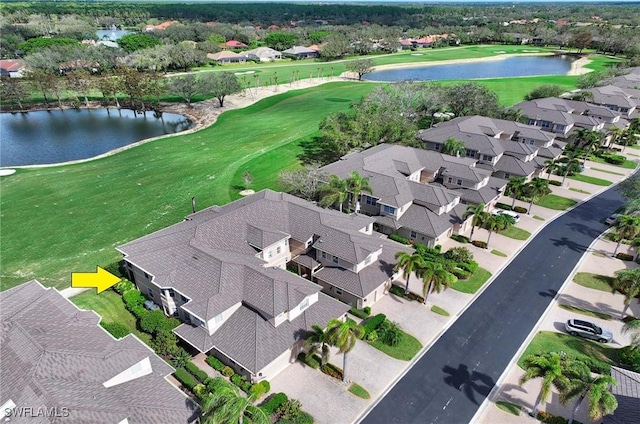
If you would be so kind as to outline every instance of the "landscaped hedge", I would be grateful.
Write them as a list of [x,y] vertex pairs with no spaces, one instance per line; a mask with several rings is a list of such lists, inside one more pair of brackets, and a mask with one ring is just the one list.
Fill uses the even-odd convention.
[[519,213],[525,213],[525,215],[528,211],[528,209],[524,207],[519,206],[515,206],[513,209],[514,212]]
[[352,307],[348,312],[355,316],[362,319],[365,319],[369,317],[369,314],[362,310]]
[[319,369],[320,365],[319,361],[316,357],[316,355],[308,355],[303,352],[302,352],[298,354],[297,359],[299,360],[310,367],[314,369]]
[[368,319],[363,325],[365,333],[364,336],[368,335],[371,331],[377,330],[377,329],[386,319],[386,315],[381,313],[380,313]]
[[343,370],[336,366],[330,363],[327,363],[321,367],[321,371],[326,374],[337,379],[338,379],[342,380],[343,374]]
[[618,358],[621,364],[624,368],[629,369],[635,372],[640,372],[640,349],[634,349],[634,347],[630,345],[619,349],[617,352]]
[[175,378],[187,388],[190,390],[193,390],[197,383],[193,376],[183,368],[178,368],[174,373]]
[[469,243],[470,241],[468,237],[461,235],[457,234],[453,234],[449,237],[452,239],[458,242],[463,243]]
[[606,155],[602,158],[604,158],[605,162],[612,164],[619,165],[623,164],[626,160],[626,157],[621,155]]
[[635,256],[624,253],[617,253],[616,256],[616,258],[624,261],[633,261],[634,257]]
[[479,263],[473,260],[469,262],[458,262],[457,265],[458,268],[461,268],[471,273],[473,273],[477,270],[479,265]]
[[[538,420],[544,423],[549,424],[567,424],[568,420],[560,416],[556,416],[550,413],[543,411],[539,411],[537,417]],[[582,424],[581,422],[574,420],[573,423],[576,424]]]
[[261,406],[261,407],[266,414],[270,416],[275,412],[278,407],[279,407],[289,399],[285,393],[279,392],[266,400]]
[[223,370],[225,366],[220,360],[213,356],[208,356],[206,360],[207,364],[208,364],[213,368],[219,372]]
[[109,322],[100,322],[100,325],[115,338],[119,339],[126,336],[126,335],[130,334],[130,331],[126,325],[117,322],[113,323]]
[[201,382],[204,383],[206,379],[210,378],[209,377],[205,371],[201,370],[198,366],[193,363],[190,362],[186,364],[185,368],[194,376]]
[[561,181],[553,180],[549,180],[549,184],[555,186],[561,186],[562,184],[562,182]]
[[222,370],[221,372],[223,376],[228,377],[230,377],[235,374],[234,370],[230,367],[229,366],[225,366]]
[[230,378],[231,382],[242,390],[246,393],[248,393],[251,389],[251,382],[247,381],[244,377],[238,374],[233,374]]
[[391,234],[387,237],[390,239],[403,244],[408,245],[410,244],[410,240],[407,238],[400,236],[396,234]]
[[363,308],[364,313],[368,314],[367,315],[367,317],[371,315],[371,307],[369,306],[367,306]]
[[511,205],[503,203],[497,202],[499,203],[496,203],[495,207],[498,208],[506,210],[512,210],[512,209]]
[[404,288],[401,287],[397,285],[392,285],[389,290],[390,293],[395,295],[397,296],[404,297]]
[[474,240],[473,242],[472,240],[472,244],[477,247],[485,249],[487,248],[487,243],[483,241],[478,240]]
[[473,273],[465,269],[457,268],[455,268],[450,272],[454,275],[459,279],[464,280],[468,279],[471,275]]

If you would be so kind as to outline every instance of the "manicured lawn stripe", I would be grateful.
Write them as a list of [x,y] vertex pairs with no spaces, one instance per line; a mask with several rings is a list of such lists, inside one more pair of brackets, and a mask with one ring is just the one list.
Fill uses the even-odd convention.
[[573,191],[578,193],[587,194],[591,194],[590,192],[576,188],[569,188],[570,191]]
[[570,176],[566,178],[577,181],[583,182],[600,186],[608,186],[612,184],[612,182],[610,181],[598,178],[580,174]]
[[611,292],[612,288],[611,284],[612,282],[612,277],[592,273],[584,272],[578,272],[573,279],[574,282],[584,287],[609,292]]
[[492,252],[491,253],[497,256],[502,257],[507,257],[508,255],[500,251],[494,249],[490,251]]
[[538,215],[534,215],[533,218],[537,220],[543,221],[546,219]]
[[407,361],[411,360],[420,350],[422,347],[421,343],[413,336],[401,330],[402,336],[400,343],[396,346],[390,346],[380,341],[368,342],[371,346],[396,359]]
[[356,383],[351,383],[350,387],[348,388],[349,392],[363,399],[369,399],[370,395],[366,389]]
[[450,316],[450,313],[444,309],[435,305],[432,305],[431,310],[433,312],[439,315],[444,316]]
[[498,232],[502,235],[516,240],[524,240],[528,239],[531,235],[531,233],[523,229],[512,226],[505,230]]
[[604,159],[597,157],[591,157],[588,161],[614,166],[621,167],[627,169],[635,169],[637,165],[637,162],[627,159],[621,164],[619,165],[607,163]]
[[471,294],[474,293],[488,281],[492,274],[487,270],[483,268],[479,267],[467,280],[459,280],[452,285],[451,288],[460,292]]
[[503,411],[516,416],[519,416],[521,411],[521,407],[518,405],[505,401],[497,401],[495,404],[497,408],[501,409]]
[[549,194],[538,199],[535,204],[540,206],[555,210],[565,210],[577,203],[575,200],[559,196],[553,194]]
[[614,318],[611,315],[604,313],[583,308],[571,305],[565,304],[559,304],[559,307],[566,310],[584,315],[592,317],[595,317],[606,320],[610,320]]
[[625,174],[612,171],[600,168],[592,167],[591,168],[592,170],[605,173],[621,176],[624,176]]

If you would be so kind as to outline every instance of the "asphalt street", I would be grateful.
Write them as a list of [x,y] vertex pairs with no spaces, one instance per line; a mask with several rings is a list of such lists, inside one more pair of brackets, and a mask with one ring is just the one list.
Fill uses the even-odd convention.
[[361,422],[365,424],[412,423],[468,423],[471,419],[574,267],[588,247],[606,229],[603,220],[623,203],[622,198],[614,189],[610,189],[548,224],[513,260],[446,332],[370,412]]

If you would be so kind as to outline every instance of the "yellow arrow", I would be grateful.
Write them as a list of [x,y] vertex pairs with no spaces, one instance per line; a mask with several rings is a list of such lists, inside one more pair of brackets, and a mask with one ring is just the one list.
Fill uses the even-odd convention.
[[71,286],[78,288],[96,288],[98,294],[109,288],[120,281],[120,279],[97,265],[97,271],[93,273],[72,273],[71,278]]

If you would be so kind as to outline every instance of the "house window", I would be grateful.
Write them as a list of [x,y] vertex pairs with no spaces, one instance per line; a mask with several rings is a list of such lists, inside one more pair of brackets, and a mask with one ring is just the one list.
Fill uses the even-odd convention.
[[535,141],[531,139],[530,141],[529,139],[529,145],[535,145]]
[[365,196],[365,203],[369,205],[375,206],[377,204],[377,200],[376,199],[369,196]]
[[148,292],[147,292],[149,297],[153,298],[154,296],[153,292],[151,288],[148,288]]
[[508,179],[512,176],[508,173],[505,173],[504,176],[505,179]]
[[395,215],[396,211],[396,208],[387,205],[383,205],[383,212],[391,215]]
[[466,150],[466,157],[469,157],[474,158],[476,154],[476,152],[472,150]]
[[280,254],[282,250],[281,246],[278,246],[277,249],[276,254]]
[[458,186],[462,186],[463,185],[463,181],[462,179],[458,179],[457,178],[456,183]]
[[337,288],[336,287],[335,291],[337,295],[341,296],[343,293],[343,291],[341,289]]
[[448,177],[448,183],[452,183],[453,182],[453,178],[452,177]]
[[145,272],[144,271],[144,276],[147,280],[149,277],[149,275]]
[[411,239],[415,239],[417,236],[417,235],[416,231],[411,231],[410,233],[410,237]]
[[309,307],[309,298],[305,298],[300,304],[299,307],[300,311],[302,311]]
[[441,150],[441,144],[436,143],[435,145],[434,143],[434,149],[437,151]]
[[493,160],[493,156],[483,155],[483,160],[487,161],[491,161]]
[[364,264],[367,265],[371,262],[371,257],[370,255],[366,257],[364,261]]
[[541,127],[546,128],[550,128],[551,126],[551,122],[547,121],[541,121]]
[[223,313],[219,313],[221,314],[216,315],[213,319],[215,325],[217,325],[223,322]]
[[334,264],[338,264],[339,262],[339,261],[338,257],[334,256],[332,256],[332,261]]
[[327,252],[321,251],[321,256],[324,260],[325,259],[327,258],[326,253]]
[[172,290],[170,290],[169,293],[170,297],[175,298],[175,292]]
[[271,259],[273,256],[273,251],[268,251],[268,259]]
[[284,244],[286,246],[290,245],[289,244],[288,239],[285,239]]

